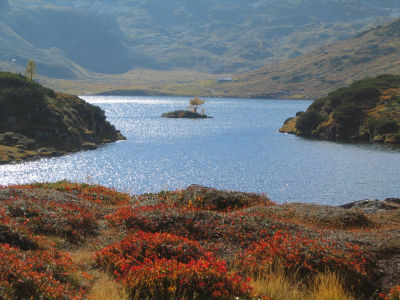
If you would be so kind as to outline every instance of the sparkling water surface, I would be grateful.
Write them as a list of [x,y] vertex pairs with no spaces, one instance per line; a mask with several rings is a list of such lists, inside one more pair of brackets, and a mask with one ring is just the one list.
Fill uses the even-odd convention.
[[283,100],[206,99],[205,111],[215,118],[198,120],[186,119],[164,119],[159,116],[165,112],[186,108],[189,98],[93,96],[82,96],[85,100],[101,107],[105,110],[108,120],[126,136],[128,140],[106,145],[92,151],[85,151],[64,156],[16,164],[0,165],[0,185],[18,184],[47,181],[68,180],[101,184],[134,194],[184,188],[192,183],[224,189],[263,193],[278,202],[303,202],[336,205],[367,198],[400,197],[400,149],[381,145],[357,144],[315,141],[277,132],[286,118],[293,116],[296,112],[305,110],[312,101]]

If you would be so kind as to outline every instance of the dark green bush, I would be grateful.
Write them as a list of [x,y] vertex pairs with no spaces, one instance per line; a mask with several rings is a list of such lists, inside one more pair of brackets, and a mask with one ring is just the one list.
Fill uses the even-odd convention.
[[319,111],[326,103],[326,98],[321,98],[316,100],[310,105],[310,109]]
[[27,88],[36,90],[39,94],[43,95],[47,95],[51,97],[54,97],[54,91],[50,89],[46,88],[42,86],[38,83],[33,81],[28,80],[26,77],[20,74],[16,74],[5,72],[0,72],[0,92],[4,89],[13,88]]
[[372,120],[369,120],[367,125],[369,130],[371,134],[376,134],[374,133],[380,134],[395,133],[399,132],[400,128],[400,126],[396,121],[392,119],[388,119],[380,120],[370,119]]
[[386,120],[381,120],[377,122],[377,126],[376,129],[379,134],[393,133],[397,133],[399,131],[400,127],[399,125],[395,120],[391,119],[384,119]]
[[352,103],[359,106],[361,110],[370,108],[376,106],[379,100],[380,94],[380,90],[400,87],[400,76],[394,75],[381,75],[381,76],[366,79],[355,82],[349,86],[338,89],[328,94],[328,96],[317,100],[311,105],[311,109],[320,110],[329,103],[331,107],[334,111],[339,106],[344,103]]
[[55,96],[54,91],[43,87],[39,84],[28,80],[25,76],[9,73],[0,72],[0,118],[10,115],[20,113],[29,112],[37,108],[45,105],[45,100],[46,96],[53,97]]
[[355,125],[359,124],[362,113],[360,106],[354,103],[348,102],[342,102],[337,108],[334,114],[334,117],[336,121],[342,124],[348,124]]
[[313,130],[316,129],[319,124],[324,121],[324,119],[322,115],[318,112],[314,110],[308,110],[300,115],[297,120],[296,123],[296,128],[306,135],[310,135]]

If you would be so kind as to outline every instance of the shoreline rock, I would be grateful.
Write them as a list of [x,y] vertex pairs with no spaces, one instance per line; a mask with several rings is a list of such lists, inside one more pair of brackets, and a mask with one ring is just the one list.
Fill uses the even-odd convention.
[[391,210],[400,209],[400,198],[386,198],[385,200],[371,199],[366,199],[352,202],[342,205],[338,206],[345,209],[359,209],[368,214],[375,213],[381,210]]

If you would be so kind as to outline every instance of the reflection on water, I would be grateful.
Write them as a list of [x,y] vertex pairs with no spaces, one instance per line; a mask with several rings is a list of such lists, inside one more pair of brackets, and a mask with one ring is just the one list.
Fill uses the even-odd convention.
[[186,108],[189,98],[145,97],[103,97],[85,96],[84,99],[102,107],[106,112],[107,117],[129,140],[107,145],[93,151],[86,151],[65,156],[18,164],[0,166],[0,185],[41,181],[54,181],[64,179],[75,181],[88,181],[113,187],[136,194],[146,192],[157,192],[163,189],[183,188],[193,183],[220,188],[264,193],[276,202],[312,202],[335,205],[366,198],[400,197],[400,148],[379,145],[339,143],[324,141],[315,141],[277,132],[285,119],[308,107],[310,101],[214,99],[207,99],[205,107],[207,113],[215,118],[198,120],[159,118],[162,113],[173,110]]

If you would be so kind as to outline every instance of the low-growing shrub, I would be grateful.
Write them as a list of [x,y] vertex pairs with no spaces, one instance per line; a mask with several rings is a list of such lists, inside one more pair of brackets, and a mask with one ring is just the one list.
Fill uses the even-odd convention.
[[67,201],[61,202],[54,200],[40,200],[33,198],[27,198],[23,196],[17,196],[0,203],[0,207],[7,211],[7,216],[12,219],[14,223],[24,227],[29,231],[36,234],[54,235],[66,238],[72,242],[82,241],[86,236],[94,233],[97,227],[96,217],[85,203],[74,201]]
[[251,289],[243,279],[236,274],[229,273],[225,266],[225,262],[217,259],[201,247],[199,243],[177,235],[166,233],[146,233],[140,231],[129,235],[123,240],[95,253],[95,257],[97,264],[112,274],[125,286],[133,298],[138,299],[231,299],[235,296],[249,299]]
[[46,251],[24,251],[11,247],[7,244],[0,244],[0,294],[2,299],[82,299],[86,291],[71,280],[71,275],[76,271],[71,262],[67,254],[58,252],[54,249]]
[[398,285],[391,289],[389,293],[386,295],[382,293],[379,294],[380,298],[384,299],[385,300],[400,300],[400,285]]
[[166,191],[156,194],[159,200],[164,203],[197,208],[204,210],[227,212],[259,205],[271,205],[273,202],[265,196],[260,194],[231,191],[218,190],[213,188],[209,188],[197,185],[191,185],[185,190],[179,190],[171,192]]
[[362,286],[368,282],[368,264],[358,246],[349,243],[345,245],[340,245],[333,241],[327,239],[319,238],[312,239],[298,235],[293,235],[278,230],[273,236],[269,236],[262,240],[254,243],[248,247],[249,248],[240,255],[240,263],[244,269],[256,276],[273,267],[277,264],[283,265],[284,269],[289,272],[298,272],[300,276],[306,278],[315,274],[328,271],[336,272],[341,275],[350,286]]
[[255,241],[264,237],[266,232],[276,226],[283,227],[286,225],[281,223],[256,212],[243,212],[221,213],[210,211],[205,211],[191,208],[162,204],[158,205],[137,207],[124,207],[105,217],[111,226],[122,226],[128,229],[136,231],[140,230],[150,232],[167,232],[172,233],[209,244],[216,244],[220,243],[226,245],[231,243],[237,246],[230,250],[235,252]]
[[218,260],[211,258],[202,258],[198,260],[193,260],[187,264],[173,260],[163,259],[149,260],[138,266],[134,266],[130,268],[129,272],[122,276],[117,272],[114,273],[118,280],[125,285],[134,299],[233,299],[237,297],[241,299],[251,299],[251,288],[245,280],[236,274],[229,273],[223,261]]
[[124,204],[130,201],[130,196],[124,193],[118,192],[114,189],[101,186],[97,185],[91,185],[83,183],[74,183],[67,181],[61,181],[54,183],[38,183],[31,186],[37,188],[47,188],[65,192],[75,195],[83,199],[93,203],[107,205],[117,205]]
[[164,233],[148,233],[140,231],[129,235],[122,240],[95,253],[96,262],[105,269],[115,271],[121,274],[128,272],[131,267],[139,265],[148,260],[165,259],[172,259],[185,264],[208,255],[198,242],[174,234]]

